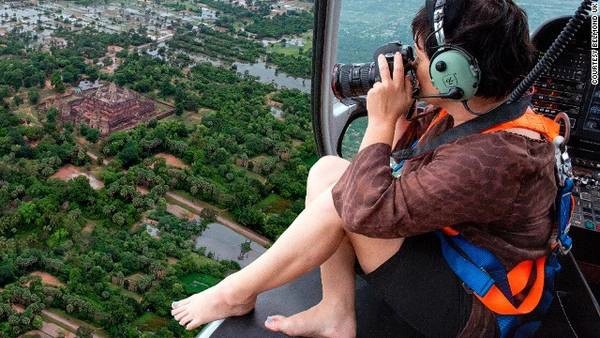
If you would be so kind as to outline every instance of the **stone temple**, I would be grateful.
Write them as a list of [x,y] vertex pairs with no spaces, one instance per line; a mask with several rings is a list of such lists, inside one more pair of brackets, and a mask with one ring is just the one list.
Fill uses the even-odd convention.
[[133,127],[141,122],[149,120],[153,118],[160,118],[156,115],[162,115],[157,110],[153,101],[145,98],[133,91],[119,87],[112,82],[108,86],[87,90],[81,93],[81,98],[77,99],[72,102],[68,111],[63,111],[62,116],[64,120],[69,120],[76,124],[83,123],[92,128],[98,129],[103,136],[108,134],[113,131],[127,129]]

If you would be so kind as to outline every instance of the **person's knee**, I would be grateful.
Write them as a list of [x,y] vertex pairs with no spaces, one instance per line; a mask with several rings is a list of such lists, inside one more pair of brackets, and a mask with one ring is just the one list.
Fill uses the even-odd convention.
[[347,160],[336,156],[328,155],[323,157],[322,157],[310,168],[307,181],[307,185],[310,187],[320,187],[324,189],[331,185],[339,179],[349,164]]
[[350,163],[350,162],[340,157],[328,155],[321,158],[310,168],[307,181],[307,189],[306,203],[308,204],[311,200],[338,180],[346,169]]

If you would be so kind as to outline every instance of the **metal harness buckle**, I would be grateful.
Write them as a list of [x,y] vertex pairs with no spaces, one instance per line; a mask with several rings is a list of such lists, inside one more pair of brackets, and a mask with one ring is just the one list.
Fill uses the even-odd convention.
[[[571,124],[568,115],[564,113],[560,113],[555,117],[554,121],[558,123],[563,122],[565,130],[565,136],[559,135],[553,141],[555,148],[555,156],[557,172],[557,177],[560,188],[564,187],[567,179],[573,177],[572,164],[567,151],[567,144],[570,137]],[[568,234],[571,224],[569,218],[569,222],[566,226],[563,234],[559,234],[557,240],[558,248],[561,254],[565,255],[569,253],[572,247],[572,243],[565,243],[560,239],[564,235]]]
[[566,179],[573,176],[572,170],[572,166],[570,158],[567,151],[567,144],[569,140],[570,136],[571,123],[567,114],[565,113],[560,113],[555,117],[554,121],[558,123],[563,122],[565,130],[565,136],[559,135],[552,141],[555,146],[555,154],[556,164],[558,179],[560,186],[563,187],[565,183]]

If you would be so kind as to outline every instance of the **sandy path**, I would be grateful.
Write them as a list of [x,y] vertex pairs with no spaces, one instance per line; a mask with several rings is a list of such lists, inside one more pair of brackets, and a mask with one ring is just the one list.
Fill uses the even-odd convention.
[[188,165],[178,158],[170,154],[164,153],[159,153],[154,156],[156,157],[165,159],[166,164],[170,166],[183,169],[188,168],[189,168],[189,165]]
[[48,273],[41,271],[35,271],[30,274],[31,275],[39,276],[42,280],[43,283],[52,286],[59,287],[64,286],[64,282],[63,284],[59,279],[52,275]]
[[[87,151],[86,153],[93,161],[97,161],[98,157],[99,156],[95,154],[90,151]],[[103,161],[103,165],[107,165],[111,162],[105,159]]]
[[66,165],[58,170],[55,174],[49,177],[55,179],[64,181],[68,181],[75,178],[80,176],[84,176],[88,178],[91,187],[96,190],[102,189],[104,186],[103,182],[92,175],[87,173],[83,172],[81,168],[76,167],[72,165]]
[[178,205],[174,204],[167,204],[167,206],[166,210],[170,213],[180,218],[182,218],[186,219],[190,221],[195,219],[199,216]]
[[[45,309],[41,311],[42,318],[44,318],[43,325],[40,331],[51,337],[58,337],[61,332],[65,333],[65,338],[75,338],[76,336],[74,333],[76,332],[80,325],[73,321],[63,317],[61,315],[57,314]],[[13,304],[12,307],[16,312],[21,313],[25,310],[23,306],[19,304]],[[102,337],[92,333],[92,337],[96,338],[100,338]]]
[[[258,234],[251,230],[246,228],[232,220],[229,219],[222,216],[217,216],[216,220],[226,226],[251,240],[264,247],[270,246],[271,242],[265,237]],[[183,207],[196,214],[200,214],[203,209],[192,201],[182,196],[172,192],[167,192],[165,195],[165,199],[173,201],[183,206]],[[148,193],[148,189],[138,186],[137,191],[144,195]],[[87,153],[92,159],[97,160],[97,155],[94,154],[88,151]],[[106,160],[104,160],[104,165],[110,163]]]

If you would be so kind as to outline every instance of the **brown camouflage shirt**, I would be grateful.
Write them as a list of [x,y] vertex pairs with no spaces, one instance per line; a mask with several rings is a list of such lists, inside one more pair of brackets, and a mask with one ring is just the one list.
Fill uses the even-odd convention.
[[[372,144],[360,151],[334,187],[332,192],[335,208],[344,222],[347,230],[371,237],[384,238],[408,237],[452,226],[462,233],[464,237],[496,254],[508,270],[523,260],[536,258],[547,253],[552,229],[552,209],[557,190],[554,171],[554,146],[543,140],[535,140],[518,134],[502,131],[489,134],[470,135],[405,162],[400,178],[393,177],[390,165],[391,146],[383,143]],[[492,313],[474,298],[471,314],[461,337],[494,336],[496,322]],[[395,149],[407,148],[423,131],[423,125],[412,125],[398,142]],[[453,126],[453,119],[449,114],[428,131],[421,142],[425,142]]]

